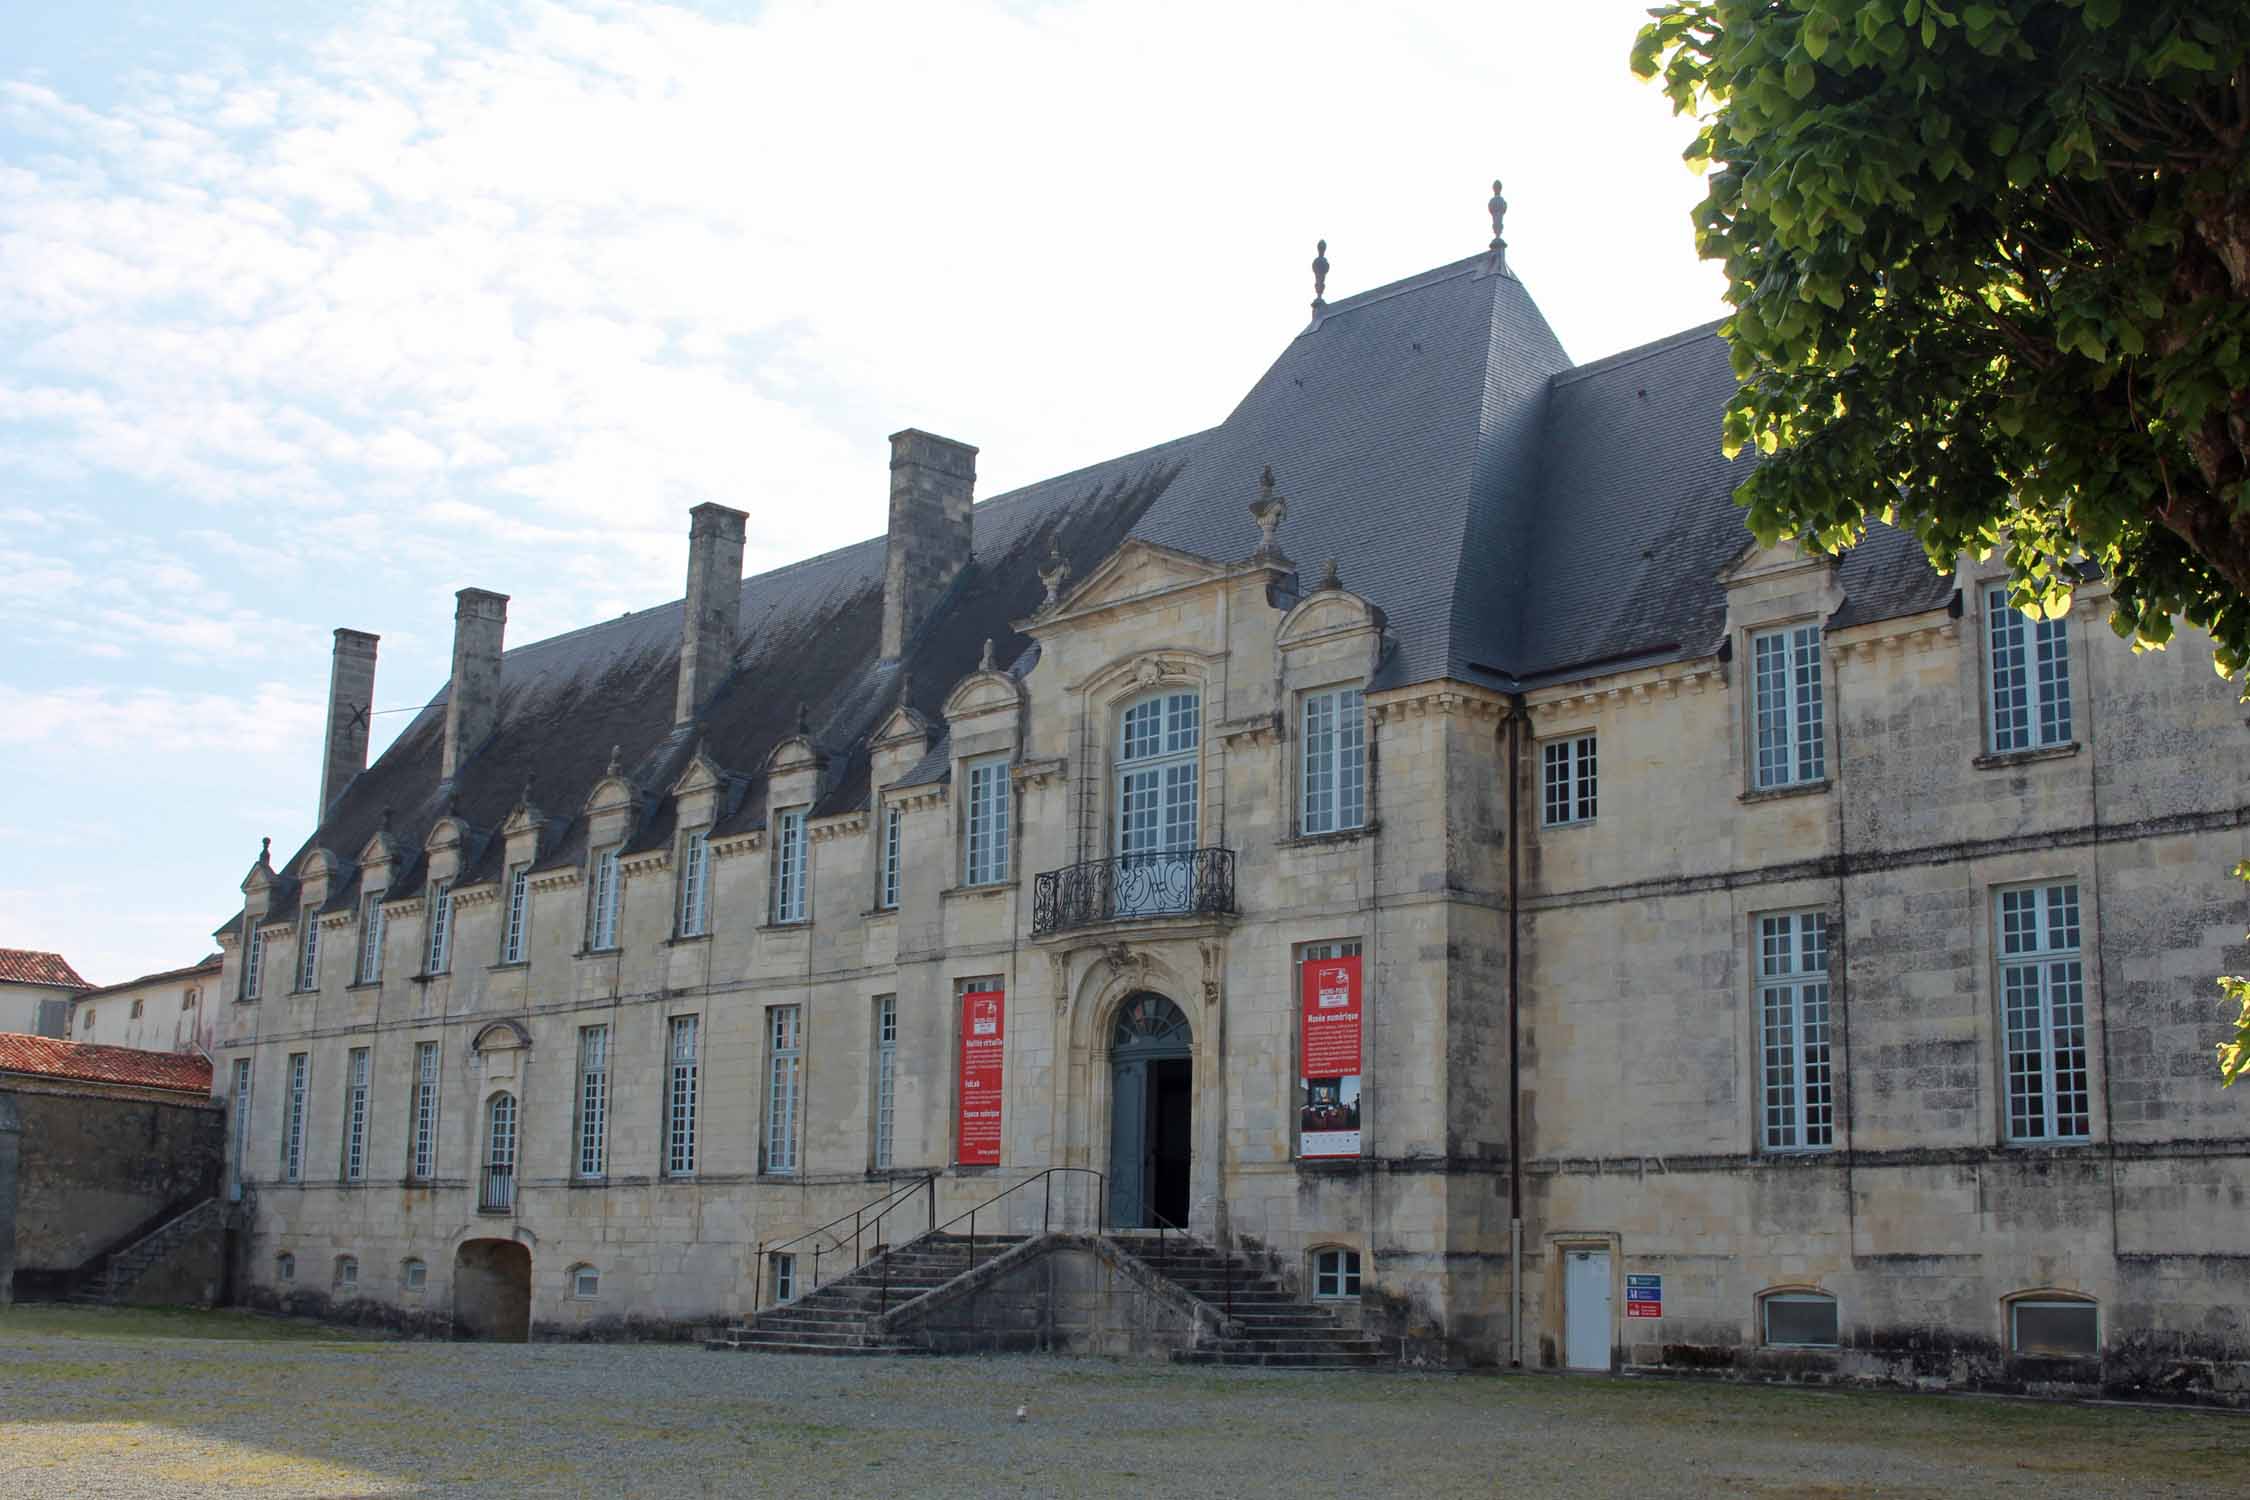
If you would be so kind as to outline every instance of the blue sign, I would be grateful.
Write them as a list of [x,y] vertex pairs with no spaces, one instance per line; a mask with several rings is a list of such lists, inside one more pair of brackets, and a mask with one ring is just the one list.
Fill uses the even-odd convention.
[[1631,1318],[1657,1318],[1662,1316],[1662,1280],[1660,1275],[1650,1274],[1626,1275],[1626,1317]]

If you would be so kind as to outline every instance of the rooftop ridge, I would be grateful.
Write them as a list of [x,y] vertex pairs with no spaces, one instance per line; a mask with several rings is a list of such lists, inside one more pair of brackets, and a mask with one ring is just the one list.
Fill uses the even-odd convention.
[[[1481,252],[1461,260],[1425,270],[1327,304],[1297,337],[1301,338],[1344,313],[1356,311],[1407,293],[1424,289],[1464,274],[1473,274],[1487,262],[1487,253]],[[1516,279],[1509,272],[1508,279]]]
[[1728,319],[1721,317],[1583,364],[1578,364],[1551,377],[1549,382],[1555,385],[1568,384],[1585,377],[1610,371],[1650,358],[1715,332]]

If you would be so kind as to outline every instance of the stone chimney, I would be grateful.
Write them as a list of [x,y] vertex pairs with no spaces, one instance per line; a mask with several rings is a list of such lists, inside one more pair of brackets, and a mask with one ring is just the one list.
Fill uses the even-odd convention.
[[881,653],[883,661],[898,660],[970,558],[972,546],[971,510],[977,448],[910,428],[891,435],[891,474]]
[[747,513],[708,502],[691,508],[690,544],[675,711],[675,725],[689,724],[723,683],[729,671],[738,636]]
[[379,636],[341,627],[335,630],[319,808],[316,813],[315,828],[325,821],[330,806],[352,778],[365,768],[370,734],[373,689]]
[[468,588],[458,591],[451,682],[446,715],[441,778],[452,782],[460,766],[475,754],[496,728],[500,669],[508,596],[480,589]]

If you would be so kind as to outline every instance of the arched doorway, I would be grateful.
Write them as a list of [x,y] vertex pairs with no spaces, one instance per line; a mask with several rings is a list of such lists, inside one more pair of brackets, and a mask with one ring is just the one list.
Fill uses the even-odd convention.
[[1145,992],[1132,995],[1118,1011],[1110,1039],[1112,1102],[1110,1145],[1109,1222],[1118,1228],[1153,1227],[1161,1220],[1184,1227],[1189,1213],[1193,1094],[1192,1043],[1188,1021],[1177,1005],[1161,995]]
[[457,1337],[504,1342],[528,1342],[530,1319],[531,1259],[528,1248],[513,1240],[477,1239],[464,1242],[457,1250],[453,1278],[453,1326]]

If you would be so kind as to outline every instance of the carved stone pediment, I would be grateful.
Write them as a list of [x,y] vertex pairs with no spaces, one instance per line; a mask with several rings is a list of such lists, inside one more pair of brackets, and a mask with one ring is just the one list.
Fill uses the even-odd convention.
[[1074,587],[1062,591],[1053,609],[1043,609],[1036,621],[1038,631],[1051,630],[1073,618],[1211,582],[1229,573],[1227,566],[1182,551],[1139,540],[1128,540]]

